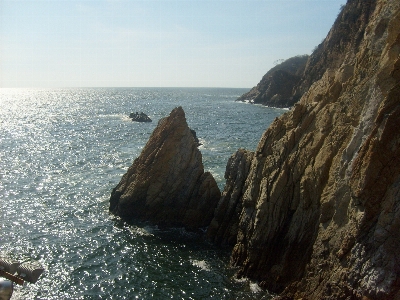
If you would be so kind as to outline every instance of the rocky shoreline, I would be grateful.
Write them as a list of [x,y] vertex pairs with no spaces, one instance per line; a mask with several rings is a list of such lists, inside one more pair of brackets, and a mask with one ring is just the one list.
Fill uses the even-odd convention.
[[294,89],[301,97],[291,110],[275,120],[262,136],[255,152],[239,149],[228,161],[225,175],[226,183],[222,196],[210,173],[204,172],[200,152],[186,122],[182,108],[175,108],[167,118],[160,120],[148,143],[113,192],[110,201],[110,212],[125,218],[137,217],[167,226],[184,226],[191,229],[207,227],[207,237],[217,245],[232,248],[231,264],[238,268],[238,275],[257,281],[262,287],[280,295],[280,299],[400,299],[400,176],[400,2],[396,0],[349,0],[338,16],[326,38],[308,59]]

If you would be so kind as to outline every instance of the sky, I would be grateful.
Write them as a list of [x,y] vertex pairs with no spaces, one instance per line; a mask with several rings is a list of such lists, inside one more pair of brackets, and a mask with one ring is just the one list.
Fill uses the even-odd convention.
[[231,87],[250,88],[256,85],[277,60],[290,58],[297,55],[308,54],[326,37],[345,0],[145,0],[0,0],[0,88],[36,87],[40,88],[51,87]]

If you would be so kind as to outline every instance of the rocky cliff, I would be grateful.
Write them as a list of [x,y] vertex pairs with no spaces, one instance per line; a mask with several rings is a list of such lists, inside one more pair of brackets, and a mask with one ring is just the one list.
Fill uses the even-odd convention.
[[253,153],[244,149],[240,149],[229,158],[225,174],[226,184],[217,208],[216,208],[214,217],[207,230],[207,236],[216,244],[223,246],[232,246],[236,244],[238,230],[239,218],[242,208],[242,204],[241,200],[243,196],[244,189],[243,188],[250,166],[253,157]]
[[267,106],[284,108],[293,106],[300,98],[302,94],[298,87],[301,81],[309,55],[302,55],[300,56],[292,57],[277,65],[266,73],[258,84],[249,91],[237,99],[239,101],[251,101],[252,103],[265,105]]
[[[234,244],[230,262],[239,268],[239,276],[246,276],[259,281],[262,286],[281,295],[282,299],[400,299],[400,64],[400,2],[396,0],[348,0],[326,38],[308,60],[299,88],[304,90],[303,96],[291,111],[276,119],[262,137],[254,153],[237,152],[227,166],[227,185],[208,231],[209,237],[219,244]],[[229,212],[225,217],[223,211]]]
[[110,211],[115,214],[125,219],[133,218],[146,221],[163,226],[182,226],[193,229],[207,226],[211,220],[216,206],[220,197],[220,192],[216,182],[210,172],[204,172],[202,158],[194,132],[188,127],[183,109],[179,107],[173,110],[168,117],[161,119],[139,157],[135,160],[117,186],[113,189],[110,200]]

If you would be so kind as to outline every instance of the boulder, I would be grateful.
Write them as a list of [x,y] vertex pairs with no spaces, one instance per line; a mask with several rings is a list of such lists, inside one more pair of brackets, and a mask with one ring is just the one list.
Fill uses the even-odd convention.
[[128,116],[133,120],[131,121],[142,122],[152,122],[152,121],[145,113],[141,112],[140,113],[136,112],[134,113],[132,113]]
[[190,229],[196,229],[207,226],[211,220],[216,206],[220,197],[220,191],[214,178],[209,172],[204,172],[202,161],[202,156],[198,148],[192,131],[188,126],[182,106],[173,110],[168,117],[161,119],[138,158],[133,163],[118,185],[113,189],[110,200],[110,211],[114,214],[128,220],[133,218],[162,226],[183,226]]

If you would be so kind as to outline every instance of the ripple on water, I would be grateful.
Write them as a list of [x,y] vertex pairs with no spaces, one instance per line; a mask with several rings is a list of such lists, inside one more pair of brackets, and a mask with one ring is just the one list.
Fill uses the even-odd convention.
[[[168,298],[199,299],[260,299],[266,295],[259,291],[255,283],[237,282],[232,279],[234,270],[227,268],[228,255],[203,241],[200,235],[179,229],[163,230],[147,224],[128,224],[108,214],[108,201],[110,193],[132,162],[140,153],[160,118],[167,116],[174,107],[183,106],[189,126],[194,129],[203,144],[200,148],[206,170],[210,170],[222,189],[226,162],[229,156],[240,147],[254,149],[263,131],[281,111],[258,106],[240,104],[232,100],[246,90],[226,89],[58,89],[52,90],[0,90],[0,97],[0,187],[2,215],[0,252],[18,260],[38,260],[46,270],[37,283],[15,288],[13,299],[163,299]],[[153,119],[152,123],[132,123],[128,117],[131,111],[143,111]]]

